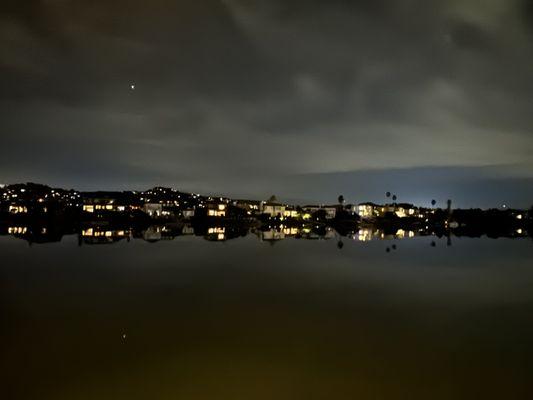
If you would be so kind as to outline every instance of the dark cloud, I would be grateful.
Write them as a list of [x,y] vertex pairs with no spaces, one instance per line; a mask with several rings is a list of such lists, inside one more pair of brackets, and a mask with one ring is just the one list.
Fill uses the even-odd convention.
[[[345,171],[388,170],[391,177],[398,168],[416,177],[421,168],[444,167],[452,180],[462,176],[454,167],[475,168],[505,164],[508,177],[515,180],[514,169],[525,170],[533,177],[533,126],[532,15],[531,2],[520,0],[490,0],[481,7],[475,0],[448,0],[434,3],[420,0],[306,1],[213,0],[195,1],[105,1],[79,2],[71,0],[24,1],[6,0],[0,12],[0,181],[54,179],[52,183],[74,186],[167,184],[198,190],[263,195],[264,187],[304,174],[334,174]],[[307,198],[316,193],[310,181],[290,196]]]

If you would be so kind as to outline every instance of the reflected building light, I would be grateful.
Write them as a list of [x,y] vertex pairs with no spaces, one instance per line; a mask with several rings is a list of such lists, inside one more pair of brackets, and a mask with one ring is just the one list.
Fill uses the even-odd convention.
[[358,237],[357,235],[358,240],[364,242],[371,241],[372,239],[372,230],[367,228],[363,228],[358,231]]
[[21,234],[25,234],[27,231],[27,227],[19,226],[15,226],[17,227],[9,227],[8,230],[8,234],[14,235]]

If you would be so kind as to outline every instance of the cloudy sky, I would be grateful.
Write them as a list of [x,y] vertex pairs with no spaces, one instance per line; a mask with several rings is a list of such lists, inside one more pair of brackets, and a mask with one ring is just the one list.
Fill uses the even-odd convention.
[[34,181],[81,189],[142,189],[157,185],[172,186],[183,190],[262,198],[274,193],[285,200],[334,202],[341,192],[350,201],[383,200],[385,191],[395,192],[400,200],[428,203],[433,197],[442,202],[451,197],[460,206],[532,205],[533,193],[533,2],[526,0],[322,0],[191,0],[187,1],[103,0],[84,2],[69,0],[3,0],[0,11],[0,182]]

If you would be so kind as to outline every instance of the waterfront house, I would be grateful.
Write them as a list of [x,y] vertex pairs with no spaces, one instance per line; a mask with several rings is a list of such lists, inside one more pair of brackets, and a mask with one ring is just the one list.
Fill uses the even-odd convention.
[[261,210],[260,210],[262,214],[265,214],[272,218],[278,217],[282,217],[283,216],[286,209],[286,206],[282,204],[275,201],[268,201],[266,202],[262,202],[261,205]]
[[226,215],[227,208],[227,204],[222,202],[213,201],[209,201],[205,205],[207,212],[207,216],[210,217],[225,217]]
[[86,192],[82,194],[83,211],[89,213],[98,213],[105,212],[122,213],[137,209],[141,209],[141,204],[137,195],[133,192]]

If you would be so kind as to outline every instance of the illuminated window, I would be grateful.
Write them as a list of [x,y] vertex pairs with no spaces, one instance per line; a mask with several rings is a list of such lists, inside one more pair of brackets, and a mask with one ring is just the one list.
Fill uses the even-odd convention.
[[27,208],[24,206],[16,206],[10,205],[8,211],[13,214],[23,213],[27,213]]
[[85,230],[82,230],[82,236],[93,236],[93,228],[89,228]]

